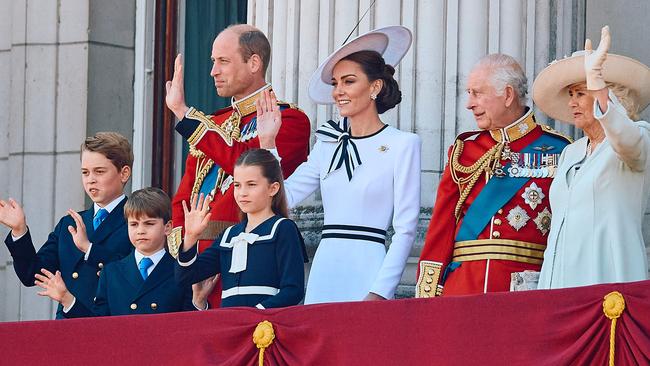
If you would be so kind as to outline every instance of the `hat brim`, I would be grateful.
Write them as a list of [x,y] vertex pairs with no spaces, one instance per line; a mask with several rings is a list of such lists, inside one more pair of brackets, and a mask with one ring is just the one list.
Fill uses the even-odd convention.
[[401,26],[391,26],[371,31],[355,38],[339,48],[326,58],[312,75],[308,89],[310,98],[317,104],[330,104],[334,103],[332,95],[333,87],[331,83],[334,66],[342,59],[351,54],[360,51],[369,50],[378,52],[384,59],[385,63],[395,67],[402,59],[410,47],[412,40],[412,34],[408,28]]
[[[586,75],[584,69],[584,54],[569,57],[552,63],[539,73],[533,84],[532,95],[535,105],[551,118],[568,123],[573,123],[573,115],[568,105],[569,101],[568,87],[577,83],[586,82]],[[602,73],[605,81],[619,84],[628,88],[634,92],[633,98],[641,111],[647,107],[650,102],[650,69],[640,62],[628,57],[609,53],[603,65]]]

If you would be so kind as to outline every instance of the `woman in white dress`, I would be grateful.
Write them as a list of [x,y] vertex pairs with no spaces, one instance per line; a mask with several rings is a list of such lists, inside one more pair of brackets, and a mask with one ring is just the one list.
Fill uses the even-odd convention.
[[638,111],[643,110],[650,101],[650,69],[638,61],[622,56],[607,53],[610,43],[609,28],[603,27],[598,50],[592,51],[589,39],[585,45],[585,51],[551,64],[537,76],[533,88],[533,98],[536,105],[550,117],[573,124],[584,132],[585,136],[565,148],[560,158],[557,174],[550,189],[550,201],[552,212],[552,222],[538,287],[542,289],[582,286],[603,283],[643,280],[648,278],[647,255],[642,233],[642,224],[650,191],[650,124],[644,121],[634,122]]
[[[414,241],[420,208],[420,142],[417,135],[401,131],[384,123],[379,115],[397,105],[401,100],[401,93],[393,75],[397,64],[410,47],[411,35],[409,30],[399,25],[369,32],[347,43],[327,58],[315,72],[310,82],[309,95],[317,104],[336,104],[342,119],[337,122],[330,121],[321,126],[316,133],[317,140],[308,158],[286,181],[286,190],[290,207],[296,206],[320,187],[324,211],[324,225],[320,242],[310,271],[304,304],[330,302],[389,299],[393,298]],[[258,131],[261,147],[273,149],[275,134],[281,122],[273,94],[258,103]],[[387,252],[385,246],[387,229],[391,224],[395,232]]]

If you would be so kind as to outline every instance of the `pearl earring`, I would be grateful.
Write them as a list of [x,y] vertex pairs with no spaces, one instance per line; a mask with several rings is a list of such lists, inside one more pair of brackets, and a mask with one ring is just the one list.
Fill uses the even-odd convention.
[[370,97],[372,100],[376,100],[377,96],[378,95],[372,94],[371,93]]

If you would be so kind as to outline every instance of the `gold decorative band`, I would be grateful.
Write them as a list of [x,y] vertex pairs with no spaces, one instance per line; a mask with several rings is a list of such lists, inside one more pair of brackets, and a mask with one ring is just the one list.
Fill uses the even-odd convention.
[[168,251],[174,258],[177,258],[180,247],[182,244],[182,227],[174,227],[171,232],[167,237],[167,241]]
[[481,240],[473,240],[458,242],[455,243],[452,261],[458,262],[482,260],[492,259],[513,261],[532,264],[541,264],[544,256],[545,245],[515,240],[499,239],[483,239]]
[[442,273],[442,263],[430,261],[420,261],[419,266],[419,275],[416,284],[415,298],[428,298],[442,295],[442,286],[439,285],[440,278]]
[[236,224],[236,222],[222,221],[210,221],[206,229],[200,234],[199,240],[210,240],[214,241],[217,237],[219,235],[228,227]]

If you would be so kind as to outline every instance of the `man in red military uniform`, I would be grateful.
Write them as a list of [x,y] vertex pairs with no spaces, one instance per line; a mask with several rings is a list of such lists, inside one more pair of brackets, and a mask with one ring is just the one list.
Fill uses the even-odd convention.
[[467,108],[472,111],[480,130],[460,134],[449,150],[449,159],[440,182],[434,209],[419,263],[416,288],[416,297],[471,294],[509,290],[512,273],[527,270],[540,270],[550,224],[551,215],[548,197],[550,187],[561,151],[570,141],[548,127],[538,125],[532,112],[525,104],[527,82],[522,68],[512,57],[495,53],[480,60],[469,75],[467,86],[468,98]]
[[[255,103],[262,93],[271,90],[271,85],[265,81],[265,74],[270,58],[270,45],[265,35],[258,29],[249,25],[234,25],[221,32],[213,43],[212,56],[213,66],[211,72],[219,96],[232,98],[231,106],[220,110],[209,116],[185,104],[182,63],[179,55],[176,59],[173,80],[167,83],[166,104],[179,120],[176,130],[187,139],[190,149],[183,177],[172,202],[172,219],[174,227],[168,241],[171,253],[176,255],[183,236],[184,214],[182,202],[190,203],[191,196],[202,193],[211,198],[211,222],[199,240],[199,252],[205,250],[224,229],[240,221],[239,210],[233,196],[232,178],[234,163],[241,153],[249,149],[260,148],[257,136],[256,109]],[[309,150],[310,124],[307,116],[300,109],[279,101],[283,122],[277,140],[277,153],[282,156],[281,165],[286,178],[307,158]],[[218,287],[210,298],[213,307],[220,301],[220,291]]]

